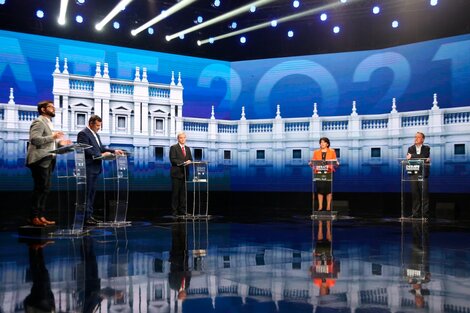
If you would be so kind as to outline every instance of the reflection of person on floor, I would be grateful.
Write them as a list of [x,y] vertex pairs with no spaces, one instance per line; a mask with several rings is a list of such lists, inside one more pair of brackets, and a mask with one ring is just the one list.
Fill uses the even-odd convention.
[[[322,296],[330,294],[330,290],[335,284],[335,280],[337,276],[338,266],[337,262],[334,260],[332,248],[332,228],[330,220],[326,221],[318,220],[318,231],[316,240],[316,244],[313,257],[314,259],[311,269],[311,273],[314,284],[319,287],[319,295]],[[324,227],[326,227],[326,231],[325,233]]]
[[49,274],[44,262],[43,247],[50,242],[46,242],[44,243],[29,243],[29,261],[30,271],[33,283],[30,294],[25,298],[24,303],[25,312],[55,312],[55,300],[51,288],[51,284]]
[[423,297],[430,294],[428,289],[425,289],[423,285],[429,282],[431,275],[429,271],[429,241],[428,224],[420,222],[412,222],[413,244],[410,263],[407,267],[406,272],[406,279],[412,288],[410,291],[414,296],[416,308],[425,308],[425,298]]
[[188,268],[188,254],[186,242],[186,227],[185,223],[175,223],[172,227],[172,245],[170,253],[170,265],[169,282],[170,288],[176,291],[178,300],[185,300],[190,283],[191,273]]
[[107,288],[101,289],[101,281],[99,277],[97,261],[94,249],[93,238],[86,236],[82,238],[81,257],[83,262],[84,290],[79,290],[79,295],[84,313],[95,312],[101,303],[102,300],[106,298],[113,298],[119,299],[123,298],[123,291],[117,291],[111,288]]

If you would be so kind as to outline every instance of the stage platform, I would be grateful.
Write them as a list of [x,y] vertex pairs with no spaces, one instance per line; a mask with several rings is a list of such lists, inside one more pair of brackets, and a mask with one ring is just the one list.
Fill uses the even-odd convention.
[[[263,214],[225,216],[217,214],[210,219],[175,219],[165,214],[136,219],[126,227],[89,227],[85,235],[69,238],[50,238],[42,233],[28,237],[19,236],[17,229],[7,223],[1,232],[0,275],[4,287],[0,292],[0,298],[5,299],[0,305],[1,312],[18,312],[35,309],[44,311],[44,305],[57,312],[83,312],[89,309],[134,312],[294,312],[389,312],[393,311],[406,312],[422,308],[427,312],[445,312],[446,307],[459,308],[462,312],[470,310],[470,285],[467,280],[470,275],[470,222],[434,218],[427,221],[401,221],[397,218],[362,218],[338,214],[335,218],[311,218],[310,214],[293,210],[269,215],[264,214],[275,209],[264,208]],[[35,290],[45,290],[38,295]]]

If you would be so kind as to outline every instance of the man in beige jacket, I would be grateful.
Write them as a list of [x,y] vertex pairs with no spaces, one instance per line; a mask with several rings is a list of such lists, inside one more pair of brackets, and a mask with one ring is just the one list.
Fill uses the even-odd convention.
[[46,203],[50,188],[51,174],[55,166],[55,155],[49,152],[58,146],[71,144],[71,140],[65,140],[63,132],[59,131],[53,131],[53,125],[51,120],[55,115],[55,109],[52,100],[41,101],[37,106],[39,117],[32,122],[29,133],[29,141],[26,159],[26,166],[30,168],[32,174],[34,186],[32,198],[32,204],[30,216],[30,224],[34,226],[44,226],[56,224],[54,221],[50,221],[45,218]]

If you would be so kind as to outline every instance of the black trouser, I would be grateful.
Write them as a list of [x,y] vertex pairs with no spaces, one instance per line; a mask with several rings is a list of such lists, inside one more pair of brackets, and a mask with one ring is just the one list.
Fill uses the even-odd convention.
[[186,214],[186,189],[185,182],[184,178],[180,179],[178,178],[172,177],[172,200],[171,205],[172,211],[174,215],[179,215]]
[[46,203],[48,195],[50,190],[51,182],[51,178],[52,172],[55,166],[55,159],[53,159],[48,167],[42,167],[38,165],[30,165],[30,169],[32,173],[33,180],[34,186],[32,197],[32,204],[30,218],[32,219],[36,217],[43,217],[45,213],[46,207]]
[[87,172],[86,183],[86,189],[87,197],[86,202],[85,219],[88,219],[92,217],[94,212],[94,203],[96,192],[97,183],[100,173]]
[[421,213],[423,217],[427,218],[429,211],[429,201],[428,184],[428,180],[429,179],[425,178],[421,181],[411,181],[412,203],[412,211],[413,217],[421,218]]

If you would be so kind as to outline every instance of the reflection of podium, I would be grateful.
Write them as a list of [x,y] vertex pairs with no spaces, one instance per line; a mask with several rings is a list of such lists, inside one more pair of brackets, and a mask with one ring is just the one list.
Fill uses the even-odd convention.
[[[92,147],[85,144],[79,143],[61,147],[50,152],[57,155],[56,171],[57,175],[57,179],[59,187],[65,187],[65,192],[58,192],[58,204],[59,208],[58,223],[58,230],[51,235],[57,236],[68,236],[66,235],[78,236],[87,232],[83,230],[86,204],[86,170],[84,150]],[[72,208],[70,201],[74,195],[71,195],[72,189],[75,194],[75,201]],[[65,209],[60,208],[62,204],[66,205]]]
[[113,227],[129,225],[131,223],[126,220],[127,216],[129,187],[128,170],[128,162],[127,155],[120,155],[113,154],[99,158],[104,159],[103,166],[104,194],[104,222],[98,224],[98,226],[111,226]]
[[[426,166],[430,165],[424,162],[427,159],[399,159],[401,166],[401,220],[424,219],[423,213],[424,194],[424,190],[423,185],[425,182],[425,176]],[[419,188],[420,192],[421,202],[420,200],[421,206],[420,210],[421,212],[421,218],[405,217],[405,210],[410,210],[409,199],[411,198],[408,193],[410,188],[413,188],[418,185],[422,188]]]
[[311,274],[313,279],[336,279],[340,270],[340,262],[333,257],[333,220],[322,220],[320,219],[312,222],[312,242],[313,260],[311,268]]
[[337,160],[311,160],[309,164],[312,168],[312,213],[311,218],[335,219],[337,215],[337,211],[333,211],[333,202],[331,205],[331,211],[326,211],[326,206],[323,206],[325,209],[321,211],[316,210],[316,196],[319,190],[317,189],[323,189],[329,190],[333,196],[333,179],[334,169],[338,164]]
[[189,171],[185,169],[186,197],[186,218],[205,218],[209,217],[208,213],[209,195],[209,185],[208,162],[204,161],[196,161],[184,166],[189,167]]
[[190,223],[186,221],[186,225],[187,229],[191,228],[191,232],[187,231],[188,237],[188,248],[192,253],[193,259],[192,257],[193,264],[192,268],[194,273],[200,272],[204,272],[206,269],[206,257],[208,252],[209,244],[209,224],[208,219],[193,219]]

